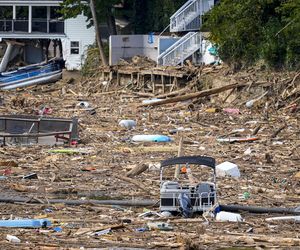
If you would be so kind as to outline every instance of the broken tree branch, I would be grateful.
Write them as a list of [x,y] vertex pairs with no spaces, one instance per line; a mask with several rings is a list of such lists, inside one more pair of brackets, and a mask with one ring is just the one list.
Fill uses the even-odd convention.
[[152,103],[149,103],[140,105],[140,107],[149,106],[157,106],[165,104],[172,103],[189,100],[191,99],[209,96],[213,94],[221,93],[221,92],[235,88],[240,86],[244,86],[243,84],[233,83],[235,84],[226,85],[221,87],[205,90],[198,92],[181,96],[178,96],[176,97],[163,100]]

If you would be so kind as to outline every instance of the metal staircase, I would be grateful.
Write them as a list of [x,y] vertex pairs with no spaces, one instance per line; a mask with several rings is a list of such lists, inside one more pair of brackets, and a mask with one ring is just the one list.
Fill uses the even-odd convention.
[[200,32],[189,32],[184,36],[176,42],[165,51],[159,55],[158,60],[158,64],[161,65],[166,65],[175,66],[179,64],[183,64],[185,59],[186,59],[191,56],[197,51],[201,49],[201,40],[202,40]]
[[[200,31],[199,31],[202,24],[201,16],[209,10],[214,4],[214,0],[187,0],[187,2],[171,16],[170,21],[170,32],[189,32],[173,44],[166,50],[159,55],[157,61],[159,65],[173,65],[183,64],[185,60],[191,56],[198,51],[203,52],[201,51],[202,37]],[[190,32],[192,31],[198,31],[196,32]]]
[[201,26],[201,19],[200,17],[211,8],[214,4],[214,0],[188,0],[182,7],[171,16],[170,21],[170,31],[173,32],[192,31],[199,30]]

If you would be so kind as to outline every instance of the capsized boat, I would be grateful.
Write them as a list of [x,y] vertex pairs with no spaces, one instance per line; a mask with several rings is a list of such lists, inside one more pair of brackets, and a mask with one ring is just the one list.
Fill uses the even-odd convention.
[[15,71],[2,73],[0,76],[0,88],[5,89],[12,89],[20,87],[24,87],[32,85],[42,84],[54,82],[62,78],[62,70],[64,67],[64,61],[61,59],[53,59],[47,63],[43,63],[38,65],[30,65],[19,69]]

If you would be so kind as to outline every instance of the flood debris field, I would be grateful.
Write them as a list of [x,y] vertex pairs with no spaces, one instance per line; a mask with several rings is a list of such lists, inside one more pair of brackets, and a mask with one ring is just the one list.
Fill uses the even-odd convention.
[[[193,218],[148,216],[139,216],[148,211],[160,212],[158,207],[139,207],[112,205],[100,205],[92,202],[80,205],[68,205],[61,202],[50,204],[51,199],[72,200],[159,200],[159,161],[177,156],[179,141],[183,138],[183,155],[203,155],[215,157],[217,164],[228,161],[237,165],[240,171],[239,179],[229,176],[216,178],[219,203],[225,205],[234,204],[267,207],[281,207],[294,208],[300,206],[300,140],[299,107],[300,79],[295,72],[283,74],[272,74],[257,72],[228,73],[228,68],[215,70],[208,68],[207,73],[197,77],[197,84],[191,81],[185,90],[166,98],[172,98],[230,84],[244,84],[217,94],[154,106],[143,106],[141,101],[155,96],[151,92],[141,93],[118,86],[102,92],[100,79],[91,79],[79,81],[62,81],[53,85],[32,87],[22,91],[2,92],[4,99],[0,109],[2,114],[36,114],[42,105],[51,108],[50,116],[67,118],[78,117],[80,142],[77,146],[54,147],[37,145],[9,146],[1,148],[1,199],[8,198],[22,199],[16,203],[0,202],[1,219],[29,218],[34,219],[48,218],[52,223],[52,227],[35,229],[17,228],[0,228],[0,249],[69,249],[110,247],[147,249],[152,248],[213,249],[231,247],[247,247],[255,249],[270,247],[297,249],[300,245],[300,232],[299,221],[265,221],[266,218],[285,214],[259,214],[240,212],[244,222],[220,222],[209,216],[198,215]],[[137,143],[129,140],[137,134],[160,134],[168,136],[174,140],[164,143]],[[168,223],[173,229],[169,231],[147,230],[148,221]],[[117,125],[123,119],[133,119],[138,125],[130,131]],[[224,138],[245,138],[256,136],[258,140],[229,143],[217,139]],[[145,166],[145,172],[128,178],[128,172],[138,166]],[[11,243],[6,240],[6,234],[17,236],[22,243]],[[93,111],[77,105],[81,101],[88,102]],[[245,102],[258,99],[249,109]],[[36,172],[37,178],[22,178]],[[71,151],[50,151],[54,149],[70,149]],[[270,93],[259,99],[266,91]]]

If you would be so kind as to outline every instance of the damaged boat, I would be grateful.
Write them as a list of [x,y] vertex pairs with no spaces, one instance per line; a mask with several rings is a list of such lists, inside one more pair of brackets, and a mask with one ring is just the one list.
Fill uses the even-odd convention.
[[18,88],[41,84],[52,83],[62,78],[62,70],[64,67],[64,59],[53,59],[47,63],[43,63],[34,65],[30,65],[19,69],[14,71],[2,73],[0,75],[0,88],[4,90],[8,90]]

